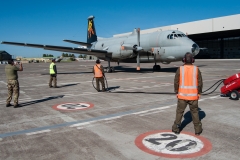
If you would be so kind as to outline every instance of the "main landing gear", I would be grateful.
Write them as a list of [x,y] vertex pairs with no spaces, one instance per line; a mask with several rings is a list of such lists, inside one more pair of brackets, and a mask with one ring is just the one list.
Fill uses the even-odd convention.
[[115,71],[114,68],[115,67],[107,67],[106,70],[107,73],[111,73]]
[[160,71],[161,69],[160,65],[156,65],[156,63],[153,67],[153,70],[156,71]]
[[110,65],[110,59],[108,57],[107,61],[108,59],[108,67],[106,68],[106,72],[109,73],[111,73],[115,71],[113,66],[112,68]]
[[155,64],[153,67],[153,71],[160,71],[161,69],[160,65],[157,65],[156,62],[156,54],[154,54],[154,58]]

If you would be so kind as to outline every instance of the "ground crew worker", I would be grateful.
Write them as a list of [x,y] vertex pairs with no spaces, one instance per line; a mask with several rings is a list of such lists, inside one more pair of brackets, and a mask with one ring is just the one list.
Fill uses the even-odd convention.
[[[49,86],[50,88],[55,87],[53,88],[58,88],[57,83],[57,69],[55,63],[55,59],[52,59],[52,63],[51,63],[49,68],[50,70],[50,75]],[[52,80],[54,84],[54,86],[52,86],[52,85]]]
[[96,88],[99,93],[100,91],[99,82],[101,82],[102,90],[103,91],[105,91],[105,87],[104,78],[105,74],[104,76],[104,69],[102,65],[101,66],[100,61],[98,58],[96,61],[96,65],[94,65],[93,70],[94,76],[96,80]]
[[176,118],[172,127],[172,131],[176,134],[179,134],[182,128],[181,127],[181,120],[183,116],[184,111],[187,105],[189,105],[190,110],[194,126],[195,132],[196,135],[200,135],[202,132],[202,124],[199,118],[199,114],[198,101],[202,92],[202,88],[203,86],[201,73],[198,67],[195,66],[191,63],[194,63],[194,59],[191,53],[187,52],[189,53],[186,53],[184,59],[183,58],[184,65],[179,67],[175,75],[174,84],[175,93],[177,93],[178,102],[177,105],[176,114]]
[[[14,108],[20,107],[19,106],[18,102],[19,94],[19,88],[18,75],[17,71],[23,71],[23,68],[22,63],[15,63],[14,65],[14,61],[11,59],[9,60],[8,61],[8,65],[5,66],[5,71],[7,79],[8,95],[8,97],[6,101],[6,107],[10,107],[11,105],[12,96],[14,93]],[[16,66],[17,64],[21,66],[19,68]]]

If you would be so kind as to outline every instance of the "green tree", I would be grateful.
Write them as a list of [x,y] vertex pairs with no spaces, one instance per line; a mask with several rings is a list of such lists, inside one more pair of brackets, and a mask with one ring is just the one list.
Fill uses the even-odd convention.
[[43,54],[43,57],[46,57],[46,54]]

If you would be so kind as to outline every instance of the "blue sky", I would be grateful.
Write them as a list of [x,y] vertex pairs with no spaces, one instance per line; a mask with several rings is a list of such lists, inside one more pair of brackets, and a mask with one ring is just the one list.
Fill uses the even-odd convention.
[[[112,37],[112,35],[131,31],[135,28],[148,29],[163,26],[219,17],[237,14],[240,14],[240,0],[147,0],[63,0],[0,0],[1,11],[0,18],[0,41],[8,41],[30,43],[77,47],[77,45],[61,41],[64,39],[68,39],[86,42],[87,18],[91,15],[95,15],[95,26],[98,37]],[[55,56],[59,56],[63,53],[34,48],[16,46],[0,44],[0,50],[4,50],[15,56],[30,57],[40,57],[44,54],[52,54]]]

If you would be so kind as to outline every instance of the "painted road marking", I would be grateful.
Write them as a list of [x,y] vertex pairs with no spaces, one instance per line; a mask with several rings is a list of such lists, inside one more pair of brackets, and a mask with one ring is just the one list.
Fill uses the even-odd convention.
[[[18,131],[12,132],[2,133],[0,134],[0,138],[4,138],[6,137],[20,135],[32,132],[35,132],[50,129],[54,129],[62,127],[64,127],[68,126],[73,127],[73,125],[77,125],[88,122],[92,123],[102,121],[108,118],[122,116],[122,117],[125,116],[131,115],[142,112],[143,114],[143,110],[145,113],[151,110],[155,110],[156,109],[161,110],[161,108],[168,107],[176,106],[176,104],[175,104],[168,106],[156,107],[154,106],[150,107],[151,109],[144,110],[140,109],[130,110],[131,111],[121,112],[116,114],[112,114],[96,117],[82,120],[69,122],[58,124],[50,126],[39,127],[37,128],[33,128],[25,130]],[[203,101],[209,99],[223,98],[219,96],[212,96],[214,97],[210,97],[202,99],[199,101]]]
[[201,136],[195,136],[194,134],[187,132],[182,132],[178,135],[175,134],[168,130],[162,130],[164,131],[159,130],[161,131],[153,131],[141,134],[135,140],[135,144],[137,147],[145,152],[158,156],[169,158],[190,158],[197,157],[203,155],[207,153],[212,149],[212,145],[210,141],[205,138]]
[[52,130],[46,129],[48,130],[43,130],[34,132],[26,133],[26,135],[33,135],[43,133],[50,132]]
[[65,103],[54,105],[52,108],[56,110],[67,111],[71,111],[82,110],[92,108],[94,105],[91,103],[82,102],[80,103]]
[[162,112],[164,112],[164,110],[159,110],[161,111],[156,111],[142,114],[138,115],[140,116],[144,116],[152,114],[156,114]]

